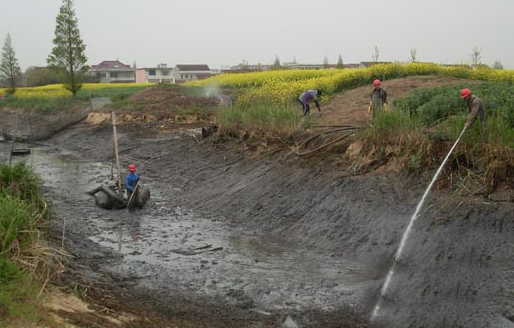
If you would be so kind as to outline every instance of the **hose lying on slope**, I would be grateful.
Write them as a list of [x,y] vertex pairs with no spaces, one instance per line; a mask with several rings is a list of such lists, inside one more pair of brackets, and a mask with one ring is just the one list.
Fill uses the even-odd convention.
[[[337,128],[321,132],[310,137],[301,143],[297,148],[292,150],[296,155],[301,156],[307,155],[320,150],[328,146],[338,142],[354,134],[356,130],[361,129],[366,127],[361,127],[350,125],[332,125],[328,126],[316,126],[319,127],[335,127]],[[303,152],[299,150],[313,140],[323,135],[339,132],[341,131],[349,131],[347,133],[316,148]]]

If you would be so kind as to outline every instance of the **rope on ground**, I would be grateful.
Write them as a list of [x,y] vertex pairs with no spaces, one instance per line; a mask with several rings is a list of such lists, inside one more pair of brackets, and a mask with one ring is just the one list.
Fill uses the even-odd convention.
[[[291,149],[296,155],[300,156],[304,156],[320,150],[328,146],[338,142],[354,134],[356,130],[365,128],[366,127],[361,127],[349,125],[341,125],[337,128],[321,132],[310,137],[304,141],[295,149]],[[326,143],[314,149],[300,153],[300,149],[306,145],[311,141],[317,138],[322,135],[327,134],[336,133],[334,132],[349,131],[350,132],[344,135]],[[321,127],[323,126],[318,126]]]

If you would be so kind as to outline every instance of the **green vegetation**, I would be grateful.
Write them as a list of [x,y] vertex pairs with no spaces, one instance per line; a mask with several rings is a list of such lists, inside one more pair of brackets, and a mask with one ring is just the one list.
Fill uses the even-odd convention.
[[18,86],[21,79],[21,70],[12,45],[11,38],[8,32],[2,50],[2,56],[0,62],[0,80],[6,80],[9,86],[8,93],[13,94]]
[[108,84],[85,84],[83,88],[77,92],[75,99],[66,94],[59,86],[50,86],[34,88],[19,88],[15,96],[8,96],[3,99],[0,97],[0,108],[16,108],[31,111],[50,113],[71,108],[75,105],[83,107],[89,106],[90,97],[96,98],[99,97],[109,97],[116,108],[122,107],[128,103],[128,98],[142,90],[152,86],[148,84]]
[[[34,111],[44,113],[48,113],[61,111],[71,107],[74,103],[73,99],[69,97],[49,98],[27,98],[7,97],[4,99],[0,99],[0,108],[17,108],[22,109],[26,111]],[[84,102],[83,102],[84,106],[88,105]]]
[[19,265],[10,260],[4,258],[0,258],[0,327],[6,327],[13,318],[30,322],[36,322],[38,318],[36,314],[36,310],[39,305],[36,301],[38,292],[37,285],[31,281],[27,272],[23,271]]
[[223,109],[219,114],[219,123],[224,128],[226,133],[237,135],[239,137],[248,137],[248,134],[255,134],[262,137],[273,138],[277,137],[283,139],[287,138],[297,131],[300,125],[305,126],[311,122],[311,117],[304,118],[300,110],[284,106],[255,105],[245,108],[239,106]]
[[6,326],[11,322],[35,322],[42,319],[46,320],[49,318],[41,318],[38,310],[41,305],[41,301],[38,297],[40,291],[58,267],[58,252],[44,245],[39,228],[47,221],[49,214],[46,204],[40,195],[40,181],[22,161],[14,166],[0,165],[0,327]]
[[55,36],[53,40],[54,46],[50,54],[47,59],[49,66],[53,67],[62,68],[64,72],[64,87],[75,97],[77,93],[82,87],[82,81],[81,77],[86,70],[86,66],[87,58],[85,54],[85,45],[81,37],[75,12],[73,0],[63,0],[58,14],[56,20]]
[[[458,95],[461,89],[468,85],[455,85],[429,89],[418,89],[405,98],[397,99],[392,103],[395,108],[408,111],[421,117],[426,126],[432,125],[447,119],[451,116],[466,113],[467,109],[464,103]],[[503,118],[510,127],[514,127],[514,87],[511,83],[497,82],[485,82],[473,86],[471,91],[482,99],[486,105],[487,115],[491,117],[499,116]]]
[[[459,92],[463,85],[436,88],[417,90],[405,98],[395,99],[392,111],[380,113],[374,120],[371,128],[363,131],[361,136],[366,142],[365,153],[373,158],[388,157],[395,157],[397,162],[408,171],[418,171],[436,166],[449,149],[450,145],[462,131],[469,111],[459,96]],[[493,192],[502,182],[514,188],[514,99],[513,95],[514,88],[510,83],[485,82],[473,86],[471,90],[485,102],[487,121],[483,124],[477,119],[463,136],[461,143],[452,156],[454,162],[453,169],[459,171],[458,175],[469,176],[469,172],[473,169],[474,175],[483,184],[485,193]]]

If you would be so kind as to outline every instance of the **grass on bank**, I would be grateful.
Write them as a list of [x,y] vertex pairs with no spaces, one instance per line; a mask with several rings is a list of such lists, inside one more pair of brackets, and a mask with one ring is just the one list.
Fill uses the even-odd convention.
[[40,195],[40,180],[25,163],[21,162],[11,166],[4,164],[0,165],[0,327],[9,327],[14,321],[18,325],[25,323],[52,322],[42,309],[41,291],[54,274],[61,269],[60,258],[60,252],[47,246],[42,239],[41,229],[46,223],[49,217],[49,211],[44,201]]
[[312,117],[304,117],[299,109],[285,106],[277,106],[259,105],[244,107],[236,106],[220,110],[218,117],[218,121],[222,129],[222,133],[238,138],[246,139],[250,137],[257,137],[262,140],[279,138],[284,141],[297,132],[301,127],[305,127],[312,123]]
[[[363,139],[362,157],[380,162],[392,160],[402,171],[418,173],[438,166],[462,130],[469,111],[460,97],[460,90],[465,85],[455,85],[429,89],[418,89],[406,97],[395,99],[391,111],[378,113],[370,127],[359,132],[357,137]],[[514,188],[514,88],[510,83],[494,82],[484,82],[473,86],[472,91],[484,101],[487,119],[483,125],[477,119],[470,129],[466,131],[459,145],[450,159],[449,169],[457,171],[456,175],[467,175],[471,171],[480,178],[488,192],[494,191],[502,181]],[[220,111],[218,118],[222,133],[229,136],[266,144],[271,139],[279,139],[286,142],[291,141],[314,122],[312,117],[304,118],[298,108],[274,105],[267,100],[262,103],[253,105],[241,104]]]

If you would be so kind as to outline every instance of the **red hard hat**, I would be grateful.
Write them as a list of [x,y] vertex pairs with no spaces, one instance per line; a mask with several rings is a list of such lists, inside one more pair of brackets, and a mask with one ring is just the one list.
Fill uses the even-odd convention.
[[465,98],[469,96],[471,93],[471,91],[467,88],[465,88],[461,90],[461,98]]
[[136,170],[136,166],[134,164],[130,164],[128,167],[129,171],[133,172],[134,171]]
[[373,81],[373,85],[380,85],[381,83],[382,82],[378,79],[376,79]]

